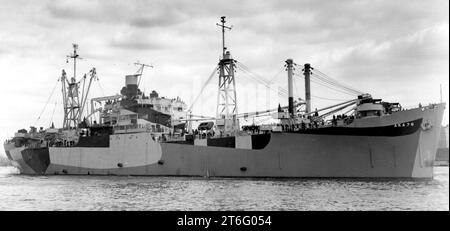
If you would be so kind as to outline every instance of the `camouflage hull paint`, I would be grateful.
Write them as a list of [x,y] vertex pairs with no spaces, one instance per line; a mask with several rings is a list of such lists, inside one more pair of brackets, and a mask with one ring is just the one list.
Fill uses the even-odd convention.
[[[326,137],[311,135],[274,134],[267,148],[263,150],[256,150],[234,149],[215,147],[207,147],[177,144],[161,144],[163,152],[160,162],[143,166],[101,169],[91,168],[82,168],[75,166],[50,164],[45,174],[84,174],[107,175],[154,175],[232,177],[412,177],[414,167],[415,151],[418,145],[402,145],[406,143],[417,143],[420,135],[419,131],[414,134],[395,138],[385,138],[361,137],[356,146],[354,137]],[[329,147],[334,151],[324,150],[324,146]],[[292,142],[297,143],[296,147],[292,150]]]
[[41,148],[25,149],[21,151],[22,155],[22,158],[27,165],[37,174],[45,174],[46,170],[50,163],[49,154],[49,148],[44,147],[46,148]]
[[25,147],[17,147],[12,143],[6,143],[8,144],[4,144],[5,152],[9,153],[8,157],[12,162],[13,165],[19,169],[20,173],[25,174],[37,174],[24,160],[22,155],[22,151],[26,149]]
[[429,109],[416,109],[399,112],[390,116],[379,118],[371,118],[360,122],[359,126],[382,126],[402,123],[413,120],[422,119],[423,123],[430,123],[432,127],[422,126],[413,133],[400,136],[361,136],[283,133],[273,133],[266,147],[259,150],[239,148],[219,147],[170,143],[159,143],[152,140],[147,133],[129,135],[111,136],[111,146],[107,148],[49,148],[50,162],[44,174],[121,175],[166,176],[248,177],[363,177],[376,178],[380,177],[419,178],[433,178],[433,161],[435,157],[443,113],[445,105],[441,104]]

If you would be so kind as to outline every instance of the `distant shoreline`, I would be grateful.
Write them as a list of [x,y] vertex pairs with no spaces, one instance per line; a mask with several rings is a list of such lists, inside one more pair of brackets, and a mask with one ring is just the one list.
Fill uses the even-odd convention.
[[0,166],[6,167],[7,166],[13,166],[10,160],[5,157],[0,156]]

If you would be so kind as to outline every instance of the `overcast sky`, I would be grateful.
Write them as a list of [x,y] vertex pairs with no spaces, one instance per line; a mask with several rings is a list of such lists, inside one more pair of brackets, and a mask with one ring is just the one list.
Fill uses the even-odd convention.
[[[223,1],[117,1],[111,0],[59,1],[45,0],[35,1],[13,0],[0,0],[0,88],[2,104],[0,125],[1,137],[12,136],[15,131],[33,125],[47,127],[52,119],[58,127],[62,125],[61,89],[58,85],[40,120],[36,121],[44,107],[63,69],[72,74],[72,62],[66,63],[66,56],[72,51],[72,43],[79,43],[79,53],[84,59],[79,62],[78,73],[87,73],[91,67],[96,67],[100,81],[92,85],[92,97],[117,94],[124,84],[124,75],[134,73],[137,68],[132,64],[137,61],[154,65],[154,69],[145,69],[141,87],[147,93],[155,88],[161,95],[169,97],[180,97],[189,105],[218,62],[221,51],[221,31],[215,24],[220,21],[220,16],[227,16],[227,24],[234,27],[226,35],[226,43],[234,58],[245,65],[253,72],[286,88],[286,73],[283,68],[285,59],[292,58],[299,66],[307,62],[334,79],[385,100],[399,102],[405,106],[439,102],[439,85],[442,84],[444,102],[448,101],[449,49],[449,12],[448,0],[387,0],[383,1],[369,0],[233,1]],[[286,99],[273,94],[267,95],[267,89],[253,82],[240,71],[236,74],[239,112],[261,110],[281,104],[286,105]],[[353,97],[312,83],[313,108],[339,102],[320,98],[343,100]],[[210,83],[194,108],[199,114],[214,115],[217,93],[217,77]],[[304,98],[303,79],[296,77],[295,97]],[[448,124],[448,110],[443,123]]]

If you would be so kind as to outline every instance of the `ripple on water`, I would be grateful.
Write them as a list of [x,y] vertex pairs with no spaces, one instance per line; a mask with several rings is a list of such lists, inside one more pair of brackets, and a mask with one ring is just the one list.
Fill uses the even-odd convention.
[[0,167],[0,210],[341,210],[449,210],[449,167],[435,167],[435,178],[430,181],[401,180],[391,179],[386,180],[334,179],[255,179],[180,177],[123,177],[113,176],[109,177],[93,176],[31,176],[17,175],[15,169]]

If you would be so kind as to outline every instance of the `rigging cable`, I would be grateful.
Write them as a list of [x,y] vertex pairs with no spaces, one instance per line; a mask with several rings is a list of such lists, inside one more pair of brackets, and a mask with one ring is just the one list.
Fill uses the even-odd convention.
[[[350,94],[353,96],[362,94],[362,92],[354,89],[338,82],[330,77],[323,73],[318,70],[314,69],[315,70],[312,74],[311,72],[311,77],[313,77],[318,80],[319,80],[325,84],[329,85],[330,87],[327,86],[325,86],[331,89],[336,90],[338,89],[330,88],[331,87],[339,88],[341,90],[340,92],[343,93],[342,91],[343,91],[348,92],[345,94]],[[303,76],[303,73],[302,73],[298,71],[293,74],[295,74],[299,76]],[[325,85],[320,84],[323,86]]]
[[[340,87],[333,84],[324,80],[319,77],[314,73],[310,76],[313,77],[317,80],[321,81],[322,83],[315,81],[311,79],[310,81],[314,83],[328,88],[335,91],[346,94],[352,96],[359,95],[354,93],[356,92],[351,91],[350,93],[348,90],[340,88]],[[299,77],[303,77],[303,75],[299,73],[294,72],[294,75],[296,75]],[[338,88],[340,89],[337,89]]]
[[282,96],[287,97],[287,94],[283,88],[279,86],[278,89],[279,90],[275,89],[269,85],[268,85],[260,80],[259,81],[256,77],[250,76],[252,75],[243,69],[239,69],[242,70],[244,74],[248,74],[246,75],[241,75],[244,77],[250,80],[253,80],[263,85],[270,90],[274,91],[275,92],[279,95]]
[[271,83],[272,83],[275,78],[283,71],[283,68],[268,81]]
[[[241,75],[251,80],[253,80],[263,85],[268,89],[271,90],[276,93],[280,96],[282,96],[287,97],[287,93],[284,91],[286,90],[279,86],[278,85],[278,89],[276,89],[272,87],[271,86],[266,84],[267,83],[262,82],[255,77],[251,76],[249,73],[244,73],[247,74],[249,75],[247,76],[245,75]],[[241,70],[243,71],[245,72],[245,70]]]
[[[311,94],[311,98],[312,97],[325,100],[336,101],[349,101],[349,99],[334,99],[323,97],[321,97],[314,95]],[[297,87],[298,83],[296,79],[297,78],[293,78],[295,88],[298,95],[299,96],[296,96],[300,98],[300,94],[297,92],[299,92]],[[318,84],[321,84],[316,82],[314,82],[316,81],[311,81]],[[322,86],[329,87],[325,85],[324,85]],[[294,63],[297,67],[298,65]],[[334,90],[336,89],[330,88]],[[296,75],[296,73],[293,74]]]
[[[273,80],[283,71],[285,70],[282,67],[279,72],[272,77],[269,81],[270,85],[271,84],[275,82]],[[286,93],[286,89],[285,89],[280,86],[279,87],[279,88],[277,92],[278,94],[279,95],[287,97],[287,95],[284,95],[280,94],[280,90],[285,92],[283,93],[286,94],[285,91]]]
[[335,83],[336,84],[357,94],[363,94],[363,92],[359,90],[342,83],[339,82],[330,77],[319,70],[315,68],[314,70],[322,77],[329,80],[330,81]]
[[278,86],[278,90],[271,87],[272,82],[267,80],[264,78],[253,73],[246,68],[242,63],[238,62],[237,61],[238,66],[237,66],[239,70],[241,70],[246,74],[247,74],[254,80],[265,86],[265,87],[270,89],[276,92],[280,95],[285,96],[287,96],[287,90],[280,86]]
[[192,108],[201,95],[208,84],[214,76],[217,70],[218,70],[218,66],[216,66],[206,81],[203,85],[199,93],[194,100],[190,106],[188,110],[189,111],[193,110],[192,109]]
[[296,78],[292,78],[295,89],[296,94],[297,92],[297,97],[294,96],[294,98],[300,98],[300,92],[298,91]]
[[58,103],[56,100],[55,104],[52,114],[50,121],[51,125],[50,123],[50,127],[53,122],[53,118],[57,104]]
[[57,80],[57,81],[49,97],[48,98],[46,103],[43,109],[39,115],[37,119],[34,124],[35,126],[37,122],[38,122],[46,108],[46,107],[48,104],[57,86],[59,81],[60,81],[59,76]]
[[241,63],[237,61],[236,62],[242,69],[250,74],[250,75],[254,75],[255,78],[259,81],[265,84],[265,85],[269,85],[273,82],[267,80],[263,77],[256,74],[250,71],[248,67]]
[[[259,78],[270,86],[270,84],[274,83],[273,79],[274,80],[284,69],[283,68],[269,80],[267,80],[261,76],[258,75],[251,72],[248,67],[241,63],[238,64],[241,64],[245,69],[246,67],[247,72],[254,75],[255,77]],[[281,86],[278,86],[279,89],[278,90],[283,92],[283,95],[287,97],[288,93],[288,90],[285,88]]]
[[350,90],[357,92],[362,93],[361,91],[354,88],[350,86],[343,83],[341,83],[334,79],[317,69],[314,69],[317,73],[325,78],[329,79],[329,80],[334,82],[344,87],[349,89]]
[[334,99],[322,97],[317,96],[313,95],[311,95],[312,97],[325,100],[338,101],[349,101],[349,99]]
[[335,91],[338,92],[348,95],[353,96],[355,96],[355,94],[350,93],[343,90],[340,90],[327,85],[313,80],[309,80],[314,83],[325,87]]
[[354,90],[351,90],[347,88],[341,86],[321,76],[315,73],[314,72],[311,76],[315,77],[316,79],[320,80],[325,83],[340,89],[345,91],[353,95],[357,95],[362,94]]

